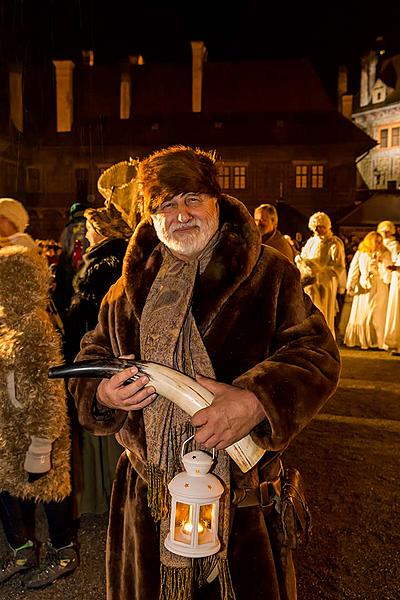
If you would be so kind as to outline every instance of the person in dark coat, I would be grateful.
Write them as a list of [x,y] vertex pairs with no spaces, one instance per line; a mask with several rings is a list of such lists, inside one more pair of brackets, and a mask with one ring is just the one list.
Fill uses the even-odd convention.
[[[70,378],[69,386],[76,399],[81,424],[97,435],[115,434],[126,450],[118,463],[111,501],[107,548],[107,600],[217,600],[295,600],[296,588],[291,549],[282,530],[273,529],[278,522],[280,461],[282,453],[335,391],[340,373],[339,351],[322,315],[303,292],[298,271],[279,251],[261,244],[260,232],[242,202],[221,193],[214,156],[199,149],[177,146],[158,151],[140,163],[138,177],[142,184],[144,215],[129,244],[121,278],[113,285],[102,303],[96,328],[85,336],[76,360],[109,358],[133,355],[139,360],[154,361],[188,374],[215,395],[212,404],[191,418],[159,394],[145,375],[124,386],[124,382],[138,372],[133,366],[105,380]],[[196,448],[218,450],[213,470],[223,483],[225,491],[220,501],[219,532],[222,548],[211,558],[186,559],[168,551],[163,544],[169,527],[167,484],[180,469],[179,457],[183,443],[194,429]],[[265,455],[248,473],[242,473],[224,449],[248,434]],[[270,494],[261,507],[259,493],[267,487]]]
[[295,249],[285,237],[278,229],[278,214],[276,208],[271,204],[261,204],[254,210],[254,218],[262,237],[262,243],[272,247],[284,254],[291,262],[294,262],[294,258],[297,253]]
[[[65,359],[71,362],[79,351],[81,338],[96,325],[101,302],[110,287],[121,275],[123,260],[132,230],[122,218],[118,210],[111,204],[108,208],[88,209],[83,213],[86,220],[86,235],[88,242],[88,248],[83,258],[83,265],[73,280],[74,292],[65,323]],[[78,476],[81,481],[76,490],[78,507],[75,512],[100,514],[108,511],[115,466],[123,449],[113,436],[97,437],[81,429],[78,424],[80,436],[80,451],[76,453],[81,457],[81,472]]]

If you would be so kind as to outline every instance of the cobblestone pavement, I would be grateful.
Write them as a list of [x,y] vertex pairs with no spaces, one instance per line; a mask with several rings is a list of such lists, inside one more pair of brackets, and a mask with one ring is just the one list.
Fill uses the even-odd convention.
[[[338,391],[314,420],[297,438],[286,455],[285,462],[299,468],[303,474],[313,516],[313,528],[310,542],[296,550],[295,559],[298,574],[299,600],[400,600],[400,502],[399,498],[400,444],[400,360],[385,352],[342,349],[343,369]],[[20,600],[105,600],[104,562],[107,515],[82,517],[80,533],[81,553],[81,566],[70,576],[41,591],[26,592],[21,587],[18,576],[0,587],[0,599]],[[39,519],[39,537],[45,540],[46,532],[43,519]],[[0,550],[5,548],[4,538],[0,531]]]

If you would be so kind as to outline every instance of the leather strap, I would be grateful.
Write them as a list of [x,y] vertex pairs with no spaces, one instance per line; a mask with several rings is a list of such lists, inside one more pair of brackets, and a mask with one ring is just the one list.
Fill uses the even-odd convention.
[[232,503],[238,508],[245,508],[249,507],[260,506],[264,513],[267,514],[273,510],[275,502],[275,497],[281,495],[281,481],[282,465],[280,462],[279,466],[279,470],[276,477],[268,481],[262,481],[258,488],[238,488],[233,491],[233,496]]

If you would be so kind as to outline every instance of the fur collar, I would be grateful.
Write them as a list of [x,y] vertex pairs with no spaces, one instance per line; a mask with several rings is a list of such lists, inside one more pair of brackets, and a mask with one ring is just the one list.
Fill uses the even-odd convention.
[[[196,288],[196,317],[203,333],[207,330],[227,300],[251,273],[259,257],[261,246],[261,237],[252,217],[243,203],[232,197],[224,195],[219,199],[221,236],[210,261]],[[139,320],[150,288],[161,265],[161,257],[160,244],[152,225],[142,220],[137,228],[129,244],[123,266],[123,281],[127,296]]]

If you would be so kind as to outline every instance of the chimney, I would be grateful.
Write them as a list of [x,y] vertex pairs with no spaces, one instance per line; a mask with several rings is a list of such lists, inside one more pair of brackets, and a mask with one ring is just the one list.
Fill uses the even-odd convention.
[[55,67],[56,75],[56,99],[57,121],[57,132],[67,132],[71,131],[73,120],[73,71],[75,66],[72,60],[55,60],[53,63]]
[[371,95],[373,87],[376,81],[376,69],[378,60],[375,51],[371,50],[363,55],[361,59],[361,71],[360,94],[360,108],[368,105],[371,100]]
[[368,54],[364,54],[361,59],[361,70],[360,93],[360,107],[366,106],[369,102],[369,59]]
[[347,93],[348,81],[348,73],[346,65],[340,65],[338,75],[338,87],[337,91],[338,103],[338,110],[342,113],[342,97]]
[[23,132],[23,103],[22,80],[22,70],[15,67],[9,72],[9,91],[10,113],[11,120],[18,131]]
[[121,72],[120,91],[120,119],[129,119],[130,115],[131,107],[131,76],[129,66],[125,66]]
[[376,71],[378,60],[378,59],[377,55],[375,51],[370,51],[369,56],[369,93],[370,99],[372,96],[372,90],[376,82]]
[[192,53],[192,112],[201,112],[202,88],[203,70],[203,66],[206,56],[206,49],[203,41],[191,41]]
[[341,107],[341,112],[343,116],[350,120],[352,120],[353,107],[353,95],[351,94],[345,94],[342,96]]

